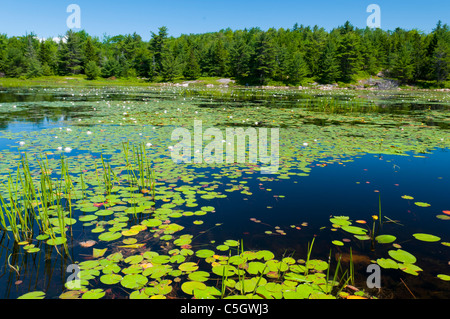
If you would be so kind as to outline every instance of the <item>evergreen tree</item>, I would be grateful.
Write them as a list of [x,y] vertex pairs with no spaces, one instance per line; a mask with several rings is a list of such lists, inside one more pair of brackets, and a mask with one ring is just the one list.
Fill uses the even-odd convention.
[[275,59],[275,45],[272,34],[268,32],[261,32],[258,36],[253,57],[253,66],[252,75],[255,81],[262,85],[266,84],[272,77],[276,62]]
[[434,52],[432,62],[432,66],[434,78],[438,84],[449,79],[450,71],[450,44],[443,41],[439,41],[437,46]]
[[297,52],[293,54],[289,60],[287,72],[288,76],[287,82],[293,84],[298,84],[302,82],[307,76],[309,72],[307,64],[305,60],[304,59],[302,54]]
[[99,61],[99,56],[97,48],[94,45],[91,37],[88,37],[85,43],[84,44],[83,53],[84,61],[83,63],[85,67],[86,67],[89,62],[92,61],[96,63],[100,62]]
[[158,34],[151,32],[150,49],[153,53],[153,62],[155,71],[159,74],[162,72],[163,68],[163,63],[165,47],[167,40],[168,35],[168,31],[167,27],[164,26],[159,28],[159,30]]
[[405,43],[407,44],[402,45],[398,51],[394,55],[392,62],[391,68],[389,74],[400,81],[402,83],[407,83],[412,81],[414,73],[414,66],[412,62],[413,61],[412,50],[412,45],[409,43]]
[[226,74],[227,58],[227,52],[225,49],[223,41],[219,38],[217,42],[216,42],[214,46],[212,59],[213,67],[213,75],[218,76],[225,76]]
[[165,50],[162,55],[162,59],[161,63],[162,67],[161,74],[164,81],[172,81],[181,74],[183,65],[179,58],[180,57],[175,57],[169,50]]
[[80,74],[82,70],[82,65],[83,59],[81,43],[80,35],[70,29],[66,34],[66,42],[64,42],[62,38],[60,41],[59,57],[59,70],[62,75],[69,74]]
[[198,78],[201,74],[201,71],[199,63],[195,53],[191,46],[190,48],[189,46],[187,57],[188,55],[187,61],[184,66],[183,74],[185,78],[189,79],[190,80],[194,80]]
[[333,40],[329,40],[326,45],[325,49],[321,56],[319,60],[318,81],[321,83],[335,83],[340,77],[340,68],[338,59],[337,54],[337,50]]
[[42,66],[39,60],[36,52],[36,48],[39,44],[38,40],[35,39],[35,35],[31,34],[26,37],[27,45],[25,56],[27,63],[26,72],[26,76],[29,78],[38,77],[42,75],[43,73]]
[[101,76],[101,69],[97,64],[95,61],[91,60],[92,61],[89,61],[85,67],[85,72],[87,79],[91,80],[95,80],[97,78]]
[[337,55],[339,60],[340,66],[340,79],[345,82],[351,82],[354,76],[361,68],[362,62],[362,58],[360,52],[360,44],[359,39],[356,33],[352,31],[351,25],[346,24],[343,30],[346,32],[340,37],[337,48]]
[[246,41],[243,36],[239,36],[235,37],[235,38],[230,50],[230,71],[232,76],[241,81],[245,81],[249,77],[250,73],[250,66],[252,54],[252,47]]

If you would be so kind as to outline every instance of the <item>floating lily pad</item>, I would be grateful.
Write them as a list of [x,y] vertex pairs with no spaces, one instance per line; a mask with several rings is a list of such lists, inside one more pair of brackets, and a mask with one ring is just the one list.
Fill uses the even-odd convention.
[[212,257],[215,253],[214,251],[206,249],[202,249],[204,250],[199,250],[195,252],[195,255],[200,258],[205,258]]
[[33,291],[20,296],[16,299],[44,299],[45,297],[45,292],[39,291]]
[[118,239],[122,237],[122,234],[118,232],[107,232],[99,235],[99,240],[106,241],[113,241]]
[[417,233],[412,235],[418,240],[428,242],[436,242],[441,240],[441,238],[437,236],[428,234],[421,233]]
[[376,236],[375,239],[378,243],[383,244],[391,243],[395,241],[396,239],[396,237],[391,235],[378,235],[380,236]]
[[398,269],[398,263],[392,259],[388,258],[380,258],[376,260],[377,264],[383,268],[388,269]]
[[408,252],[401,249],[397,249],[399,250],[389,250],[388,253],[391,257],[398,261],[409,264],[412,264],[416,262],[417,260],[415,256]]
[[356,235],[365,235],[367,233],[367,229],[365,229],[360,227],[354,226],[342,226],[342,228],[343,230]]
[[431,205],[427,203],[423,202],[416,202],[414,203],[416,206],[423,207],[430,207]]
[[140,274],[127,274],[122,278],[121,282],[120,282],[123,287],[131,289],[139,289],[143,287],[148,281],[147,277],[144,276]]
[[190,272],[194,271],[198,269],[198,265],[196,263],[192,262],[187,262],[182,264],[177,268],[185,272]]
[[210,275],[208,272],[202,271],[197,271],[189,273],[188,278],[193,281],[202,282],[204,282],[208,280]]
[[206,289],[207,286],[202,282],[194,281],[186,281],[188,282],[184,282],[181,287],[182,291],[186,293],[186,294],[193,295],[195,290],[199,289],[200,290]]
[[105,296],[105,293],[103,289],[91,289],[93,290],[89,290],[82,295],[82,299],[99,299]]
[[442,274],[438,274],[437,277],[442,280],[446,281],[450,281],[450,276],[448,275]]

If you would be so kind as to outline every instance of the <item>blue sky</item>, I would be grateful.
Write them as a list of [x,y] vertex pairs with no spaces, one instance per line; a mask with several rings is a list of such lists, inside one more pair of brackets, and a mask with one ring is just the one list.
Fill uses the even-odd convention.
[[368,4],[378,4],[381,9],[381,29],[392,30],[398,27],[409,29],[415,28],[429,33],[440,19],[449,25],[450,0],[429,0],[425,1],[407,0],[327,0],[294,1],[238,0],[135,0],[122,1],[112,0],[107,1],[101,0],[37,0],[1,0],[0,11],[0,32],[13,36],[34,32],[40,37],[53,37],[64,34],[68,29],[66,22],[68,15],[66,8],[71,4],[78,4],[81,9],[81,28],[95,36],[124,34],[136,32],[146,40],[150,39],[150,31],[156,32],[161,25],[168,26],[170,35],[175,36],[182,34],[211,32],[230,27],[232,30],[255,27],[265,30],[271,27],[280,28],[291,28],[295,23],[313,26],[318,25],[328,30],[344,24],[348,20],[357,27],[365,27],[367,18],[371,14],[366,12]]

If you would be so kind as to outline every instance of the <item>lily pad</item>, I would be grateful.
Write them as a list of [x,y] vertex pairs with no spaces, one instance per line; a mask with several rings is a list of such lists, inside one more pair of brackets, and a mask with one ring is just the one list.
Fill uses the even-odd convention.
[[416,202],[414,203],[416,206],[423,207],[429,207],[432,206],[428,203],[422,202]]
[[428,242],[436,242],[441,240],[441,238],[437,236],[428,234],[421,233],[417,233],[412,235],[418,240]]
[[391,243],[395,241],[396,239],[396,237],[392,235],[380,235],[374,238],[378,243],[382,244]]
[[20,296],[16,299],[44,299],[45,297],[45,292],[39,291],[33,291]]
[[409,264],[412,264],[416,262],[417,260],[415,256],[408,252],[401,249],[397,249],[399,250],[389,250],[388,253],[391,257],[398,261]]
[[89,290],[82,295],[82,299],[99,299],[105,296],[105,293],[103,289],[91,289],[93,290]]
[[389,258],[380,258],[376,260],[377,264],[383,268],[388,269],[398,269],[398,263],[395,261]]
[[136,290],[142,288],[148,281],[147,277],[144,276],[140,274],[127,274],[122,278],[121,282],[120,282],[123,287]]
[[121,275],[113,273],[109,274],[103,275],[100,277],[100,281],[105,284],[109,285],[113,285],[119,283],[123,278]]
[[191,272],[197,270],[199,268],[197,264],[193,262],[186,262],[182,264],[177,268],[185,272]]
[[354,226],[342,226],[342,228],[343,230],[356,235],[365,235],[367,233],[367,229],[365,229],[360,227]]
[[195,290],[199,289],[200,290],[206,289],[207,286],[202,282],[194,281],[188,281],[184,283],[183,283],[181,287],[182,291],[186,293],[186,294],[193,295]]

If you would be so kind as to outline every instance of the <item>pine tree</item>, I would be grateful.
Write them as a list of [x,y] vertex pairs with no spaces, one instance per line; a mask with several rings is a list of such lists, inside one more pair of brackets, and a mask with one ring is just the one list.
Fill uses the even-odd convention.
[[219,37],[219,39],[215,44],[213,50],[212,62],[213,64],[213,74],[216,76],[225,76],[226,74],[227,58],[227,52],[225,49],[223,41]]
[[246,40],[241,36],[239,36],[234,39],[234,41],[230,50],[230,69],[231,75],[240,81],[243,81],[250,76],[250,65],[252,54],[252,49],[250,45],[246,43]]
[[400,81],[402,83],[407,83],[413,81],[414,69],[412,52],[412,45],[408,42],[403,45],[400,48],[394,55],[392,61],[391,68],[389,74]]
[[325,49],[321,56],[319,60],[318,81],[321,83],[328,84],[335,83],[340,77],[340,69],[339,62],[337,57],[337,53],[336,46],[333,40],[329,40],[326,45]]
[[92,61],[89,61],[85,67],[85,72],[87,79],[91,80],[95,80],[97,78],[101,76],[101,69],[97,64],[96,62],[91,60]]
[[262,32],[258,36],[253,57],[253,68],[252,72],[253,77],[259,84],[263,85],[267,83],[272,77],[276,62],[275,59],[275,45],[272,34],[267,32]]
[[287,67],[287,71],[288,77],[287,82],[291,84],[298,84],[302,82],[307,76],[309,72],[307,64],[303,57],[304,56],[300,53],[296,52],[297,53],[293,53],[288,61]]
[[41,76],[43,72],[41,63],[40,62],[37,55],[35,47],[39,45],[33,34],[26,36],[27,42],[27,47],[26,51],[25,56],[27,62],[26,75],[29,78],[37,77]]
[[351,82],[355,74],[361,69],[362,63],[362,58],[360,52],[360,43],[358,35],[353,31],[353,26],[347,22],[342,29],[337,48],[337,55],[339,60],[340,66],[340,79],[345,82]]
[[59,70],[62,75],[69,74],[80,74],[82,70],[82,64],[83,58],[81,44],[81,40],[79,34],[70,30],[66,34],[66,43],[61,38],[60,44],[60,48],[58,53],[59,65]]
[[434,80],[436,80],[438,84],[449,79],[450,71],[450,44],[443,41],[439,41],[437,46],[434,52],[432,62],[432,67],[434,76]]
[[153,62],[155,71],[159,74],[162,72],[163,68],[163,53],[165,50],[168,34],[168,28],[164,26],[163,26],[159,28],[159,30],[158,34],[151,32],[152,37],[150,41],[150,49],[153,53]]
[[188,56],[187,60],[184,66],[183,74],[186,79],[192,80],[196,79],[201,75],[201,71],[199,63],[195,53],[191,46],[190,48],[189,46],[187,57]]
[[162,66],[161,74],[164,81],[168,81],[170,82],[172,81],[181,74],[183,65],[179,58],[180,57],[176,57],[167,49],[163,51],[162,56],[161,66]]
[[98,63],[99,61],[99,57],[97,48],[94,45],[91,37],[88,37],[85,43],[84,44],[84,50],[83,48],[84,56],[84,63],[82,63],[86,66],[91,61]]

